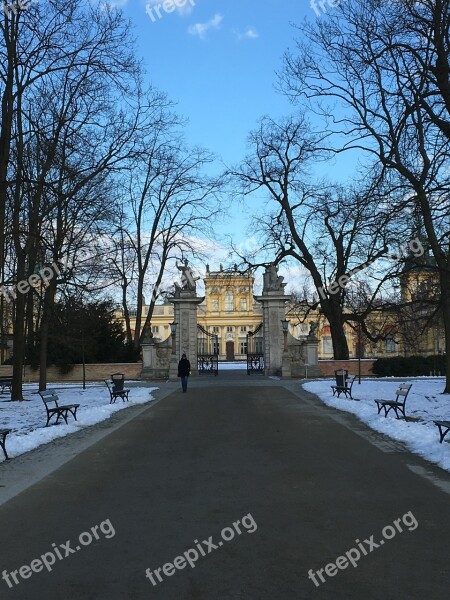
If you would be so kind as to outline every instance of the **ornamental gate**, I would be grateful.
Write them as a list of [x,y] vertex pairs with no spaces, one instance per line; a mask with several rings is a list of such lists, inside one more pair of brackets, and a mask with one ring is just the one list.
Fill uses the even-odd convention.
[[247,333],[247,374],[256,373],[264,374],[264,370],[263,335],[262,337],[263,329],[263,321],[254,330]]
[[210,373],[216,376],[218,375],[218,366],[219,350],[218,335],[207,331],[206,329],[199,324],[197,324],[197,359],[198,373]]

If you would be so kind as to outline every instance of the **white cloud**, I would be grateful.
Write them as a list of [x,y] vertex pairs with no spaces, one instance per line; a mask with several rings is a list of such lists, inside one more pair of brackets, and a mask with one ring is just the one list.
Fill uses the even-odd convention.
[[220,29],[221,24],[223,20],[223,15],[216,13],[213,18],[205,23],[198,23],[190,26],[188,30],[189,34],[198,36],[203,40],[208,30],[213,29]]
[[259,36],[259,34],[255,28],[251,26],[250,26],[242,33],[238,31],[235,32],[236,37],[240,40],[245,39],[257,39]]

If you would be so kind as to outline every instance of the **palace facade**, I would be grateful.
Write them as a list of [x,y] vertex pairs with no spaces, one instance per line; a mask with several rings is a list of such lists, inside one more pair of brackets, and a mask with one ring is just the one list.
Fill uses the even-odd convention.
[[[245,360],[249,333],[257,330],[262,321],[262,306],[254,298],[254,277],[250,274],[242,274],[235,270],[221,269],[212,272],[207,265],[204,281],[205,289],[205,298],[198,308],[198,322],[205,332],[199,331],[198,342],[198,352],[206,354],[218,351],[220,361]],[[344,326],[351,358],[371,358],[418,354],[427,355],[445,352],[444,331],[439,319],[435,319],[421,335],[418,322],[421,317],[413,309],[409,319],[401,318],[397,312],[385,310],[370,317],[370,330],[385,332],[384,339],[377,342],[371,342],[348,325]],[[309,311],[298,305],[286,305],[286,317],[289,321],[289,329],[292,336],[298,339],[305,338],[313,324],[319,341],[319,359],[333,359],[333,350],[329,324],[320,310]],[[151,324],[152,335],[161,342],[170,337],[170,324],[174,317],[173,304],[167,302],[155,306]],[[404,302],[413,299],[415,293],[424,289],[424,276],[413,272],[411,276],[401,278],[401,295]],[[258,333],[251,337],[251,352],[262,352],[263,341]],[[144,316],[149,311],[145,305]]]

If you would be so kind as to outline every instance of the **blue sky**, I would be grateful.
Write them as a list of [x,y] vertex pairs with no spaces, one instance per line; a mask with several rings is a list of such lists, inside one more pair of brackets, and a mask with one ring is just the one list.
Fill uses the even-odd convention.
[[[163,4],[162,0],[114,0],[134,24],[138,47],[148,72],[148,79],[158,88],[168,93],[169,97],[178,104],[178,112],[189,120],[186,132],[189,144],[203,146],[219,155],[227,165],[238,164],[245,154],[247,136],[264,114],[274,117],[286,115],[295,110],[285,97],[274,90],[276,79],[275,71],[281,68],[283,52],[295,45],[294,40],[299,33],[291,24],[300,23],[305,19],[317,19],[307,0],[172,0],[186,6],[170,13],[160,8],[160,19],[154,4]],[[230,219],[218,225],[218,232],[224,235],[232,234],[236,244],[245,244],[250,214],[257,209],[258,200],[246,209],[232,207]],[[210,268],[217,268],[216,261],[213,257]],[[340,167],[339,172],[342,179],[343,171]]]
[[[186,9],[170,13],[160,11],[162,18],[158,18],[154,8],[152,13],[155,21],[145,12],[149,0],[128,0],[123,9],[135,24],[139,50],[147,66],[149,78],[155,86],[167,92],[178,105],[178,111],[189,119],[187,134],[190,142],[206,147],[217,153],[228,163],[237,163],[244,153],[247,134],[255,125],[259,117],[265,114],[275,116],[289,113],[291,108],[287,100],[273,89],[275,78],[274,71],[280,67],[282,54],[292,42],[295,32],[290,24],[314,15],[307,1],[291,0],[195,0],[195,5],[191,7],[192,0],[186,0]],[[151,0],[150,4],[160,4],[159,0]]]

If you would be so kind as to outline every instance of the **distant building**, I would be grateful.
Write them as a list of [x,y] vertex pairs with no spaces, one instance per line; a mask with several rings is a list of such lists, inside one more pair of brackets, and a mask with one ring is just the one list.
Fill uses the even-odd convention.
[[[428,301],[421,307],[415,303],[418,294],[424,294],[428,300],[431,288],[436,294],[436,271],[425,264],[417,268],[407,268],[400,278],[401,299],[405,307],[400,311],[393,309],[373,313],[368,319],[369,329],[383,333],[383,339],[374,343],[347,324],[344,328],[348,343],[350,358],[371,358],[418,354],[426,355],[445,352],[444,331],[438,312],[422,335],[419,330],[425,324],[430,312],[430,305]],[[205,299],[198,307],[198,324],[213,337],[199,331],[198,342],[199,353],[213,353],[218,350],[220,360],[245,360],[247,351],[247,334],[256,330],[262,321],[262,307],[254,298],[254,278],[250,273],[246,274],[221,268],[217,271],[212,271],[207,267],[204,283],[205,287]],[[320,310],[312,311],[298,304],[286,306],[286,316],[290,322],[290,333],[297,339],[307,336],[312,325],[316,325],[316,334],[319,339],[319,359],[333,359],[332,339],[328,322]],[[151,324],[153,336],[162,341],[170,337],[170,324],[174,317],[173,305],[169,302],[155,306]],[[263,339],[255,334],[250,351],[262,353]],[[143,307],[144,317],[147,313],[148,306]],[[132,329],[135,324],[132,317]]]

